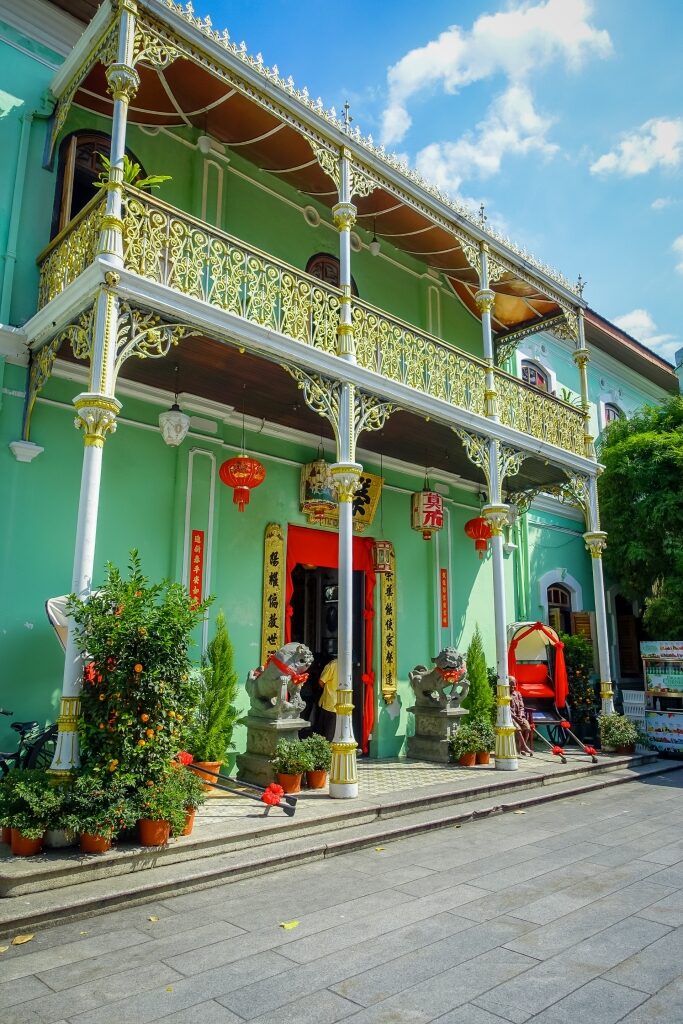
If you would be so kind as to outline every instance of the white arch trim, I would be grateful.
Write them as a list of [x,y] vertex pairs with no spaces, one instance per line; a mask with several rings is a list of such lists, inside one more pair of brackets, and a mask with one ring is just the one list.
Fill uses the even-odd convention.
[[564,586],[570,591],[572,599],[572,611],[578,611],[583,610],[583,596],[581,584],[564,568],[555,568],[545,573],[539,580],[539,605],[543,610],[542,621],[548,623],[548,606],[547,591],[549,587],[558,584]]

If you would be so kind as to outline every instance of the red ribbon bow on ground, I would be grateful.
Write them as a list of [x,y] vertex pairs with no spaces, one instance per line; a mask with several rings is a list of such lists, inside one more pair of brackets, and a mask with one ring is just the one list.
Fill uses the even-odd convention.
[[284,789],[279,785],[275,783],[271,783],[264,791],[261,797],[261,801],[270,806],[278,806],[282,797],[284,796]]

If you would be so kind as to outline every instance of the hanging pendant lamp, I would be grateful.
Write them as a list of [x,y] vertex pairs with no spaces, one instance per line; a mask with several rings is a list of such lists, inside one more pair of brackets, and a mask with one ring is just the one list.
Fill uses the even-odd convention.
[[171,447],[176,447],[180,445],[188,433],[191,418],[182,412],[178,403],[178,392],[179,367],[177,363],[174,368],[175,374],[175,381],[174,402],[171,409],[159,415],[159,426],[164,442]]
[[412,494],[411,499],[411,523],[412,529],[421,532],[425,541],[431,540],[432,534],[438,531],[443,527],[444,515],[443,497],[431,489],[428,475],[426,473],[423,490]]

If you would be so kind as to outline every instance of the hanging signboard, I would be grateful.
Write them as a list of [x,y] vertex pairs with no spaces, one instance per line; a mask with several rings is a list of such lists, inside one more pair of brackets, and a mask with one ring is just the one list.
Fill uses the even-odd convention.
[[[338,506],[334,495],[334,502],[328,505],[332,492],[323,485],[318,471],[312,485],[311,478],[311,467],[317,464],[308,464],[302,467],[300,498],[300,509],[306,516],[308,522],[313,525],[338,528]],[[367,472],[362,472],[359,481],[359,485],[352,502],[353,529],[355,533],[363,533],[373,523],[379,500],[383,483],[383,477]]]

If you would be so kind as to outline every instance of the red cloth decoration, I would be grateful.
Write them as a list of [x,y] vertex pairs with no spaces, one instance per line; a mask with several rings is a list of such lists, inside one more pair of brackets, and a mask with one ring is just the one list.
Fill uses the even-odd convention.
[[554,686],[556,707],[561,708],[566,705],[569,689],[564,656],[564,645],[547,626],[540,622],[536,622],[520,633],[515,637],[510,645],[508,653],[508,674],[519,680],[518,672],[530,666],[518,666],[516,661],[515,652],[518,644],[521,640],[535,631],[539,631],[547,637],[556,652]]
[[[287,532],[285,635],[285,642],[291,642],[292,597],[294,590],[292,572],[297,564],[311,565],[328,568],[338,568],[338,534],[325,531],[290,525]],[[373,561],[373,539],[353,537],[353,570],[363,570],[365,577],[364,598],[365,640],[365,669],[364,674],[365,695],[363,721],[363,731],[360,744],[363,753],[368,754],[370,736],[374,723],[375,702],[373,662],[373,645],[374,593],[376,578]]]
[[583,748],[586,755],[593,756],[597,755],[597,750],[593,746],[587,745]]
[[300,686],[308,680],[308,672],[302,673],[294,673],[291,667],[278,660],[273,654],[269,659],[269,663],[271,662],[284,674],[288,675],[295,686]]
[[443,669],[437,666],[437,670],[440,676],[449,683],[453,684],[458,682],[463,674],[462,670],[452,669]]
[[264,791],[261,797],[261,801],[270,806],[275,806],[279,805],[281,799],[284,795],[284,789],[279,785],[275,783],[271,783]]
[[562,747],[558,745],[554,745],[551,749],[551,754],[559,756],[564,756],[564,751]]
[[186,766],[192,763],[194,759],[192,754],[186,751],[180,750],[177,755],[177,759],[181,764]]
[[560,725],[563,729],[568,730],[569,730],[571,726],[569,721],[565,720],[560,721]]

